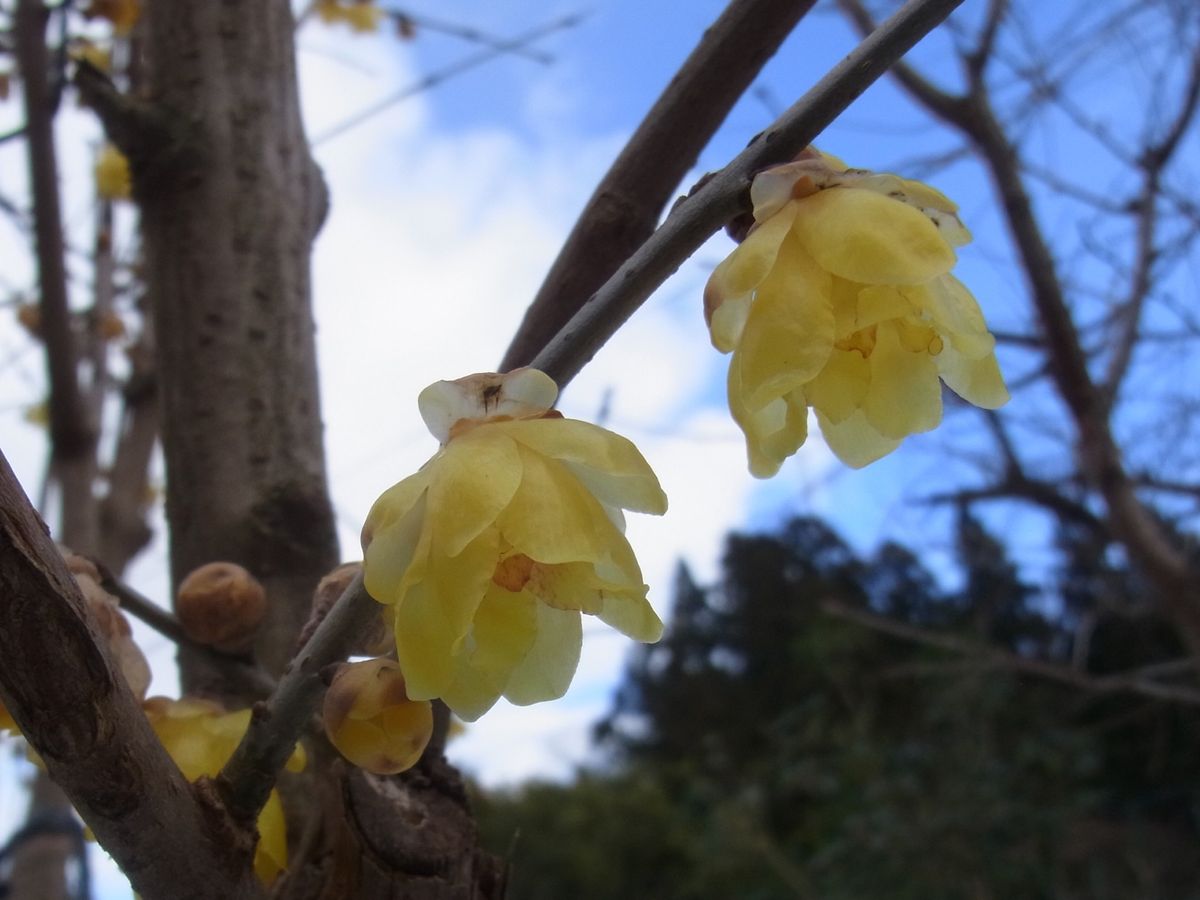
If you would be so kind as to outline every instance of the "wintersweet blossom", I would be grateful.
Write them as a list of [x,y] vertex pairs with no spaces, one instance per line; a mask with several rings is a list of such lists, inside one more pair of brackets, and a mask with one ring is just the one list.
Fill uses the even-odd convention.
[[[153,729],[169,755],[188,781],[195,781],[202,776],[214,777],[232,755],[249,725],[251,709],[226,713],[213,702],[190,698],[174,700],[163,697],[151,697],[144,702],[144,710]],[[277,790],[272,789],[257,822],[259,838],[254,861],[255,873],[263,883],[270,884],[287,865],[286,820]],[[303,749],[297,746],[287,763],[288,772],[303,771],[306,761]]]
[[484,374],[434,384],[421,393],[418,403],[425,422],[443,446],[418,472],[385,492],[371,510],[363,530],[365,586],[374,598],[392,606],[398,660],[412,700],[440,698],[468,722],[479,717],[502,695],[519,705],[557,698],[566,692],[577,666],[581,647],[581,613],[592,614],[636,640],[655,641],[663,625],[646,599],[647,587],[624,532],[621,509],[662,514],[668,502],[652,470],[631,442],[595,425],[565,418],[552,410],[558,388],[550,377],[535,369],[520,369],[504,375]]
[[733,354],[727,382],[731,413],[746,434],[751,473],[768,478],[806,441],[809,407],[813,409],[829,447],[847,464],[859,468],[893,451],[907,435],[932,430],[942,418],[941,381],[966,401],[991,410],[1009,399],[994,353],[995,341],[972,294],[950,272],[956,261],[955,248],[971,241],[953,202],[930,186],[891,175],[851,169],[812,148],[794,162],[763,171],[753,181],[754,225],[745,239],[713,273],[705,289],[705,310],[714,347]]

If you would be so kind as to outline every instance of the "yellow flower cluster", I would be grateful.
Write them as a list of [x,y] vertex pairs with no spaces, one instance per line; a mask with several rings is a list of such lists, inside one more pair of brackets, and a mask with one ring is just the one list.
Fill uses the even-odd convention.
[[[248,728],[251,713],[249,709],[226,713],[217,704],[202,700],[186,698],[177,701],[162,697],[152,697],[145,701],[144,708],[150,724],[166,750],[188,781],[195,781],[202,776],[215,777],[232,755]],[[255,873],[263,883],[270,884],[287,865],[286,822],[278,791],[273,789],[258,819],[259,840],[254,861]],[[288,771],[300,772],[307,763],[303,749],[297,746],[287,764]]]
[[941,381],[967,401],[989,410],[1005,403],[1009,397],[994,356],[994,342],[974,297],[950,272],[956,261],[955,248],[971,240],[951,201],[929,186],[890,175],[848,169],[835,159],[810,149],[795,162],[763,171],[752,183],[755,225],[743,242],[712,274],[705,291],[705,310],[715,348],[733,354],[727,379],[730,410],[746,436],[751,473],[768,478],[806,441],[809,408],[813,409],[830,449],[847,464],[859,468],[893,451],[905,436],[933,429],[942,418]]
[[443,447],[418,473],[389,489],[376,501],[363,528],[365,586],[375,599],[390,606],[399,663],[410,699],[442,698],[462,719],[475,720],[502,695],[519,705],[561,697],[569,685],[580,658],[582,613],[594,615],[638,641],[657,641],[663,625],[648,602],[640,568],[623,533],[622,509],[662,514],[667,500],[645,459],[630,442],[602,428],[553,413],[558,386],[540,370],[520,369],[505,375],[484,374],[429,386],[418,398],[422,416]]
[[354,31],[362,33],[374,31],[378,29],[383,13],[373,0],[317,0],[316,11],[322,22],[329,24],[344,22]]

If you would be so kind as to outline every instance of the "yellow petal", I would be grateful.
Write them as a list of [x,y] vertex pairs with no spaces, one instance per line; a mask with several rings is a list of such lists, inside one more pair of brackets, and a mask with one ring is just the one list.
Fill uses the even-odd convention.
[[913,305],[892,285],[869,285],[863,287],[858,291],[855,304],[855,324],[853,330],[863,330],[884,321],[910,316],[914,311]]
[[537,618],[537,635],[526,656],[513,671],[503,695],[514,704],[525,705],[561,697],[569,686],[579,662],[582,638],[581,614],[577,611],[555,609],[539,602],[535,607]]
[[495,425],[521,444],[544,455],[561,461],[591,493],[601,501],[615,507],[662,515],[667,510],[667,499],[652,469],[632,442],[599,426],[572,419],[536,419],[501,423]]
[[862,404],[870,385],[871,371],[869,362],[858,351],[835,349],[824,369],[805,389],[805,396],[814,409],[821,413],[832,423],[841,422],[854,413]]
[[1009,401],[1009,394],[995,357],[990,354],[980,359],[971,359],[959,353],[955,347],[949,346],[936,358],[937,366],[942,379],[948,387],[961,397],[976,406],[986,409],[997,409]]
[[522,479],[522,463],[515,444],[505,433],[488,424],[484,424],[469,433],[453,440],[440,453],[433,463],[436,467],[429,490],[427,518],[432,534],[433,551],[440,556],[453,557],[495,521],[514,496]]
[[940,422],[942,413],[941,390],[937,375],[937,367],[928,352],[910,352],[902,347],[895,323],[887,322],[877,326],[877,341],[869,360],[871,375],[870,385],[862,407],[868,421],[873,428],[886,437],[900,439],[910,434],[931,430]]
[[663,634],[663,623],[645,597],[644,592],[641,597],[633,596],[623,593],[606,593],[603,598],[603,604],[596,615],[603,621],[634,640],[651,643],[658,641]]
[[[421,478],[421,491],[399,517],[394,514],[410,499],[406,493],[396,495],[399,499],[394,505],[388,502],[390,491],[381,496],[372,509],[363,530],[364,542],[364,558],[363,569],[364,585],[369,595],[381,603],[396,603],[401,601],[406,587],[405,581],[425,528],[426,492],[427,479]],[[418,479],[422,473],[399,484],[392,491]]]
[[746,436],[749,465],[752,475],[759,478],[768,478],[776,473],[784,460],[795,452],[807,439],[807,410],[802,392],[797,392],[775,400],[760,409],[751,411],[745,403],[737,367],[731,364],[728,379],[728,395],[731,414]]
[[540,563],[596,562],[606,556],[608,544],[626,540],[608,517],[599,503],[562,464],[522,446],[520,452],[523,465],[523,476],[518,490],[500,518],[499,525],[503,537],[515,549]]
[[834,321],[830,297],[830,278],[801,247],[795,237],[789,237],[784,243],[774,268],[759,289],[731,366],[738,367],[746,407],[753,411],[803,385],[819,372],[828,358],[833,346]]
[[982,359],[993,351],[995,343],[993,336],[989,333],[984,317],[975,298],[960,280],[951,275],[946,275],[925,285],[905,288],[904,293],[932,320],[939,331],[946,336],[960,353],[972,359]]
[[277,791],[272,789],[257,822],[259,841],[255,851],[254,866],[256,876],[265,884],[271,884],[278,875],[287,866],[286,821],[281,802]]
[[499,538],[495,530],[488,530],[453,558],[433,557],[419,563],[419,579],[413,583],[398,606],[394,622],[398,659],[406,681],[408,696],[416,701],[440,696],[450,685],[454,672],[454,656],[489,585],[499,554]]
[[753,292],[736,297],[726,298],[713,308],[709,325],[711,341],[716,349],[723,353],[731,352],[736,346],[741,337],[752,306]]
[[526,656],[533,645],[537,634],[537,602],[527,591],[511,592],[493,584],[479,606],[472,628],[470,648],[464,647],[456,660],[455,678],[452,685],[441,697],[463,721],[474,721],[491,707],[503,692],[514,669]]
[[869,424],[863,412],[859,410],[840,423],[832,423],[818,411],[817,417],[824,438],[831,451],[844,463],[853,468],[861,468],[891,452],[899,446],[900,441],[883,436]]
[[[755,289],[767,276],[774,265],[782,242],[789,232],[796,213],[796,204],[788,204],[778,213],[758,225],[747,237],[712,273],[704,291],[706,320],[712,323],[714,310],[727,301],[743,297]],[[723,324],[721,334],[713,330],[712,337],[715,346],[723,352],[730,352],[737,341],[735,322]]]
[[830,188],[802,200],[793,228],[819,264],[837,276],[866,284],[919,284],[948,272],[955,262],[955,254],[936,226],[917,209],[867,190]]

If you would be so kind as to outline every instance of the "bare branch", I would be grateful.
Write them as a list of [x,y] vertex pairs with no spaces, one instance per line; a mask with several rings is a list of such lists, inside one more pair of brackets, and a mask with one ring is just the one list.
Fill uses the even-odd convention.
[[315,147],[343,134],[398,103],[424,92],[454,77],[479,66],[507,53],[512,53],[527,47],[552,33],[576,27],[583,17],[577,13],[560,18],[508,40],[466,57],[441,69],[433,71],[412,84],[401,89],[353,115],[313,138],[310,144]]
[[829,615],[905,641],[932,647],[966,657],[966,661],[982,668],[995,667],[1068,685],[1095,694],[1121,693],[1139,695],[1157,700],[1200,707],[1200,691],[1157,681],[1140,670],[1133,673],[1098,676],[1089,675],[1074,668],[1019,655],[1003,649],[953,635],[925,629],[853,607],[834,599],[827,598],[820,602],[820,609]]
[[502,372],[528,363],[585,302],[652,233],[670,197],[728,113],[815,0],[734,0],[707,31],[645,117],[594,191],[530,305],[499,366]]
[[1000,25],[1008,8],[1008,0],[989,0],[985,21],[974,49],[964,56],[969,82],[974,83],[982,80],[987,66],[991,60]]
[[[941,118],[949,120],[957,115],[964,99],[935,85],[906,63],[897,61],[891,68],[891,74],[912,94],[920,100],[921,104]],[[877,29],[877,25],[867,9],[863,5],[860,0],[838,0],[839,5],[845,14],[853,23],[861,35],[865,37]]]
[[[1158,589],[1159,597],[1190,647],[1200,654],[1200,575],[1173,545],[1157,521],[1139,500],[1124,467],[1108,418],[1108,408],[1089,371],[1087,360],[1054,260],[1022,180],[1020,157],[996,116],[983,81],[972,84],[969,94],[952,105],[930,92],[917,74],[896,72],[897,79],[919,103],[966,135],[975,145],[990,174],[1027,279],[1032,300],[1046,340],[1049,372],[1075,423],[1080,464],[1089,482],[1105,500],[1111,532],[1124,543],[1133,558]],[[840,0],[844,8],[863,10],[858,0]]]
[[790,159],[811,142],[838,115],[901,56],[959,5],[961,0],[911,0],[863,42],[731,162],[677,206],[652,236],[621,266],[537,355],[532,363],[564,386],[668,276],[714,232],[748,209],[748,189],[754,174],[767,166]]
[[321,672],[332,664],[346,659],[379,614],[379,604],[367,594],[360,573],[346,589],[309,640],[288,666],[275,692],[267,702],[255,705],[249,729],[215,781],[217,790],[235,819],[252,823],[263,806],[275,781],[308,723],[315,707],[325,688]]
[[0,630],[0,696],[58,784],[141,894],[151,897],[258,898],[263,895],[249,864],[253,841],[225,825],[217,806],[189,785],[163,749],[117,667],[102,648],[83,599],[41,521],[28,503],[4,457],[0,455],[0,614],[6,626]]
[[1200,104],[1200,46],[1194,48],[1188,82],[1180,108],[1160,141],[1144,150],[1139,159],[1143,174],[1141,191],[1133,206],[1138,215],[1135,245],[1135,258],[1127,295],[1119,310],[1119,331],[1108,369],[1102,384],[1101,394],[1109,409],[1115,405],[1122,383],[1131,363],[1138,338],[1143,311],[1153,287],[1153,269],[1159,257],[1156,241],[1159,219],[1158,201],[1161,193],[1162,175],[1192,121]]
[[[37,267],[40,288],[41,332],[45,348],[49,391],[52,473],[64,483],[64,492],[78,498],[91,497],[97,427],[78,383],[78,354],[71,328],[65,264],[65,252],[58,183],[58,170],[52,118],[52,91],[47,79],[49,60],[45,45],[47,10],[39,0],[20,0],[15,13],[16,52],[23,88]],[[88,527],[88,510],[77,508],[64,515],[63,539],[90,551],[94,545],[94,527]]]

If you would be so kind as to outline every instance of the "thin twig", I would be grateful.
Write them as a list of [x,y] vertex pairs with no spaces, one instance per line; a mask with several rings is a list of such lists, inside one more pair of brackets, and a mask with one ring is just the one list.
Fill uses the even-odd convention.
[[962,0],[911,0],[867,38],[729,164],[675,208],[661,227],[622,265],[536,356],[530,365],[546,372],[562,386],[570,381],[641,304],[711,235],[748,208],[748,189],[754,175],[763,168],[789,160],[813,141],[824,129],[896,61],[958,6]]
[[[966,657],[981,667],[997,667],[1065,684],[1096,694],[1129,693],[1164,701],[1200,707],[1200,691],[1154,681],[1141,670],[1128,674],[1092,676],[1075,669],[1016,654],[1006,650],[945,633],[935,632],[849,606],[837,600],[828,598],[820,602],[820,609],[829,615],[893,637],[957,654]],[[1177,660],[1170,663],[1174,672]]]
[[366,592],[360,573],[346,589],[311,638],[291,662],[270,699],[255,706],[250,725],[243,739],[216,779],[217,789],[232,815],[239,820],[253,821],[260,811],[295,744],[311,720],[312,712],[325,688],[321,673],[328,665],[345,659],[379,614],[379,604]]
[[414,83],[399,90],[344,120],[311,140],[312,147],[320,145],[350,130],[400,102],[431,89],[441,83],[503,55],[528,46],[555,32],[569,29],[578,25],[583,19],[582,14],[571,14],[529,31],[510,40],[468,56],[454,63],[430,73]]

